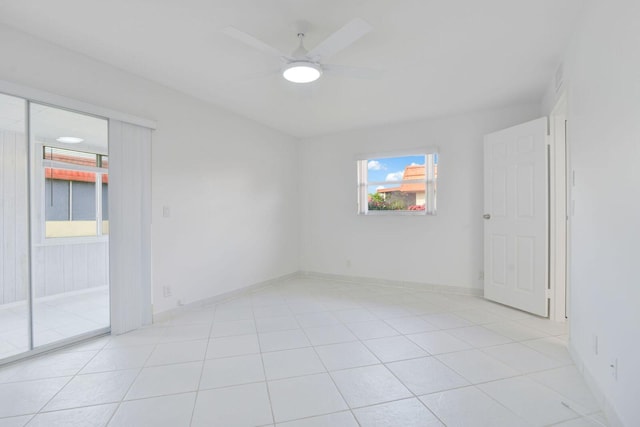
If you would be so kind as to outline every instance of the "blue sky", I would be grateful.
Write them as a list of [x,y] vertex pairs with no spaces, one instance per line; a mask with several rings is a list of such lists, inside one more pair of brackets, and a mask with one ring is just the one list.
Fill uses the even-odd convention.
[[370,159],[368,163],[368,182],[379,181],[401,181],[405,167],[412,164],[424,164],[424,156],[406,156],[402,157],[380,158]]

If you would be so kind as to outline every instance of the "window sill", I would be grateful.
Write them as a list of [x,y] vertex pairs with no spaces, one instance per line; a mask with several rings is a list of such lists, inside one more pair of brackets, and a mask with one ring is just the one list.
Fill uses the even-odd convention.
[[358,216],[435,216],[435,213],[429,214],[424,211],[369,211],[365,213],[359,213]]
[[39,243],[33,245],[39,247],[48,246],[56,246],[65,245],[82,244],[104,242],[109,242],[109,235],[102,235],[100,236],[89,236],[67,237],[47,238]]

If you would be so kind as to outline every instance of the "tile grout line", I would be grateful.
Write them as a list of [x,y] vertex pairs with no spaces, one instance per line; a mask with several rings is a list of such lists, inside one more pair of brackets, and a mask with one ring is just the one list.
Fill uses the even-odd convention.
[[[155,343],[153,348],[138,371],[132,382],[130,383],[122,397],[117,403],[117,407],[116,408],[111,415],[105,426],[109,425],[120,408],[126,397],[129,392],[142,372],[147,362],[157,347],[158,343]],[[166,330],[164,330],[163,333],[166,333]],[[162,329],[166,329],[165,327]]]
[[[360,422],[355,415],[351,407],[348,403],[344,395],[336,383],[335,380],[328,369],[326,365],[320,356],[305,330],[300,324],[298,319],[293,314],[293,317],[301,330],[311,345],[314,353],[324,368],[326,373],[331,380],[335,388],[338,392],[358,426],[362,426]],[[343,411],[336,411],[324,415],[328,415],[339,412],[345,412]],[[288,302],[286,306],[290,309]],[[336,319],[340,322],[340,318]],[[323,414],[319,415],[322,416]]]
[[37,411],[27,424],[31,423],[35,418],[38,414],[42,413],[41,411],[64,389],[68,386],[71,381],[76,378],[79,374],[104,348],[104,346],[99,350],[97,350],[95,354],[75,373],[77,374],[72,375],[70,379],[41,407]]
[[[460,329],[468,327],[479,326],[492,332],[511,340],[511,343],[499,344],[483,347],[478,347],[463,339],[450,335],[455,338],[459,339],[472,347],[471,349],[435,354],[430,353],[429,351],[399,331],[401,335],[413,342],[416,345],[424,350],[429,356],[427,357],[433,357],[448,368],[451,369],[459,375],[469,383],[468,385],[455,387],[448,389],[423,395],[423,396],[468,387],[473,387],[484,393],[488,397],[495,402],[499,404],[513,414],[519,419],[523,419],[520,416],[489,395],[481,389],[475,386],[483,384],[500,381],[509,378],[526,377],[529,373],[523,373],[521,372],[517,375],[479,383],[474,383],[441,360],[438,356],[444,354],[452,354],[464,351],[475,350],[480,351],[484,354],[507,366],[512,369],[516,370],[505,363],[482,351],[483,348],[496,347],[503,345],[511,344],[520,342],[484,327],[484,324],[479,324],[472,321],[473,325],[469,326],[444,329],[440,329],[437,331],[443,331],[455,329]],[[394,377],[411,393],[441,422],[445,425],[444,421],[439,418],[420,398],[419,396],[414,393],[406,385],[391,369],[387,367],[385,363],[381,362]],[[532,372],[531,373],[541,372],[549,370],[558,369],[558,367]],[[544,356],[554,360],[556,360],[540,352],[536,351],[536,349],[531,349]],[[531,328],[525,325],[521,325],[523,328],[536,330],[535,328]],[[507,321],[509,319],[499,315],[497,316],[502,317]],[[400,362],[399,361],[387,362],[390,363]],[[415,358],[407,360],[414,360],[420,358]],[[501,321],[491,322],[493,323],[497,323]],[[564,397],[566,397],[559,393],[558,394]],[[417,317],[422,318],[422,316],[418,316]],[[361,343],[366,346],[364,342]],[[379,319],[383,321],[385,319]]]
[[193,420],[198,399],[200,390],[200,385],[202,381],[202,377],[204,372],[204,368],[207,360],[207,354],[209,343],[211,339],[211,335],[213,331],[213,327],[215,320],[215,314],[217,310],[217,306],[214,305],[213,307],[208,309],[214,311],[210,314],[212,315],[212,319],[209,326],[209,332],[208,336],[207,345],[204,352],[201,369],[200,370],[200,375],[198,379],[198,383],[196,387],[194,400],[190,418],[189,422],[189,426],[193,425]]
[[[367,308],[363,306],[359,307],[369,312],[378,320],[382,321],[400,334],[399,336],[402,336],[408,339],[416,345],[421,348],[427,353],[427,357],[435,357],[439,362],[444,364],[447,368],[452,369],[456,373],[458,372],[451,368],[443,362],[435,355],[431,353],[412,340],[404,334],[389,324],[382,318],[378,316],[373,313]],[[387,367],[385,362],[382,362],[375,353],[372,353],[381,363],[404,387],[430,412],[441,422],[443,421],[429,408],[424,403],[420,398],[408,388],[401,379],[397,377],[393,371]],[[355,334],[348,326],[348,324],[338,317],[336,317],[339,323],[348,330],[356,337],[358,342],[359,342],[367,348],[368,348],[361,338]],[[469,386],[477,388],[475,384],[463,376],[457,373],[463,378],[470,383],[464,386],[456,387],[450,389],[439,391],[442,392],[460,388],[469,387]],[[454,329],[460,329],[468,327],[478,326],[483,327],[483,324],[479,324],[471,320],[472,325],[454,328],[442,329],[438,329],[438,331],[444,331]],[[462,341],[471,346],[471,349],[467,350],[477,350],[482,351],[481,349],[466,341],[461,339]],[[517,342],[509,337],[505,337],[504,335],[488,329],[489,328],[483,328],[506,338],[512,341],[511,343]],[[503,316],[496,314],[496,316],[503,317],[505,321],[510,320]],[[518,375],[510,378],[513,378],[526,375],[522,373]],[[441,353],[439,354],[446,354],[457,353],[458,351],[453,352]],[[533,329],[535,328],[530,328],[525,325],[520,325],[528,329]],[[408,360],[412,360],[421,358],[423,357],[418,357],[411,359],[405,359]],[[423,316],[406,316],[409,317],[417,317],[421,318]],[[502,345],[506,345],[504,344],[498,344],[492,347]],[[389,363],[393,363],[401,361],[397,360],[398,361],[388,362]],[[331,373],[327,368],[327,371],[331,377]],[[454,313],[447,311],[443,313]],[[487,396],[490,398],[495,401],[491,396]],[[517,414],[513,414],[517,417],[520,418]],[[304,328],[300,327],[303,331],[304,333]],[[504,362],[499,361],[499,362],[504,364]],[[313,347],[315,351],[315,344]],[[320,357],[321,362],[324,363]],[[375,407],[377,405],[370,405]],[[466,350],[459,350],[462,351],[468,351]],[[498,321],[492,323],[498,323]],[[454,338],[460,339],[454,336]],[[353,323],[358,323],[356,322],[350,322]],[[374,365],[368,365],[371,366],[376,366]],[[405,400],[403,399],[397,399],[400,400]],[[388,402],[382,402],[385,403],[390,403]],[[509,411],[513,413],[514,412],[509,410]],[[335,311],[340,311],[339,309]],[[367,322],[366,320],[362,322]],[[385,338],[384,336],[380,338]],[[376,339],[375,337],[371,339]],[[353,342],[352,340],[348,342]],[[499,381],[498,379],[494,381]],[[433,393],[438,393],[437,391]],[[432,394],[431,392],[427,394]],[[490,357],[490,355],[486,355]],[[547,357],[549,356],[544,355]],[[503,406],[505,405],[500,404]],[[504,407],[507,409],[509,408]],[[505,343],[508,344],[510,343]],[[326,370],[326,365],[325,368]],[[354,368],[349,368],[352,369]],[[556,368],[551,368],[554,369]],[[348,369],[343,369],[346,370]],[[501,402],[496,402],[499,403]]]
[[[509,336],[504,336],[499,332],[487,327],[487,325],[498,324],[502,322],[512,322],[524,329],[541,333],[537,328],[526,325],[517,321],[522,319],[513,319],[500,313],[495,313],[488,310],[491,314],[504,319],[497,321],[479,323],[475,321],[470,321],[472,324],[468,326],[461,326],[454,328],[449,328],[443,329],[439,328],[435,331],[427,331],[423,333],[441,331],[471,346],[471,348],[457,351],[436,354],[432,354],[416,343],[407,336],[412,334],[405,334],[391,324],[386,320],[413,317],[424,320],[424,315],[408,310],[406,315],[390,317],[380,313],[372,306],[373,302],[367,299],[364,304],[357,304],[358,296],[352,296],[353,293],[351,288],[342,289],[338,287],[330,288],[331,294],[335,293],[340,298],[344,299],[346,305],[336,307],[334,306],[323,306],[323,310],[317,312],[320,313],[332,314],[338,324],[348,330],[356,338],[346,342],[357,342],[362,345],[378,360],[380,365],[384,366],[406,389],[426,407],[425,403],[403,383],[387,365],[388,364],[427,357],[433,357],[453,371],[458,373],[463,378],[467,379],[451,367],[441,360],[438,356],[472,350],[480,351],[487,356],[506,366],[511,366],[487,353],[483,350],[490,348],[511,344],[520,344],[528,349],[560,364],[559,366],[537,370],[529,372],[522,372],[518,370],[518,375],[477,383],[473,383],[468,380],[471,384],[463,387],[474,387],[479,390],[493,401],[497,402],[501,406],[505,408],[511,413],[513,412],[494,399],[477,386],[488,383],[501,381],[510,378],[528,378],[540,385],[549,388],[544,384],[530,377],[530,375],[540,372],[550,371],[576,365],[572,363],[566,363],[553,356],[549,353],[530,346],[526,344],[527,342],[545,339],[559,339],[558,337],[567,334],[565,333],[559,334],[544,332],[544,337],[537,338],[515,339]],[[388,326],[400,334],[395,336],[403,337],[424,350],[427,355],[406,359],[395,360],[387,363],[383,362],[375,353],[371,353],[371,351],[360,336],[356,334],[349,326],[350,324],[371,322],[374,321],[379,321]],[[255,309],[265,307],[265,312],[269,313],[269,307],[275,307],[280,305],[275,298],[272,301],[268,298],[273,298],[273,295],[269,296],[268,293],[275,291],[274,295],[280,295],[283,305],[287,308],[298,327],[295,331],[300,330],[309,342],[309,346],[301,347],[287,348],[263,352],[262,344],[260,340],[261,335],[256,329],[255,333],[258,344],[259,353],[261,357],[263,374],[265,378],[273,422],[275,423],[275,417],[268,384],[269,382],[266,376],[266,368],[264,362],[263,355],[275,352],[311,347],[323,366],[326,372],[332,380],[334,385],[345,402],[344,396],[333,379],[332,372],[336,372],[363,367],[359,366],[351,368],[344,368],[332,371],[328,370],[326,365],[318,352],[318,347],[340,344],[343,342],[314,345],[309,338],[307,332],[307,328],[302,327],[298,316],[301,315],[315,313],[305,311],[297,313],[298,310],[292,310],[293,298],[287,296],[282,289],[283,286],[274,286],[266,290],[266,304],[262,305],[256,305],[251,301],[250,309],[255,327],[257,320]],[[466,328],[469,327],[480,327],[511,340],[511,343],[505,343],[488,346],[476,346],[465,340],[448,333],[449,330]],[[82,375],[81,371],[105,349],[109,342],[108,340],[83,366],[73,376],[48,400],[28,422],[31,423],[37,414],[42,413],[42,409],[47,405],[75,378]],[[372,315],[374,319],[358,320],[348,322],[335,315],[337,312],[358,309],[366,311]],[[143,369],[145,369],[150,359],[161,343],[156,342],[143,365],[139,370],[132,382],[127,389],[123,398],[116,402],[118,405],[110,417],[109,422],[111,422],[114,415],[118,411],[126,396],[130,391]],[[454,307],[449,307],[443,310],[442,314],[451,314],[456,315],[457,312],[461,312],[475,310],[479,311],[483,308],[477,308],[470,304],[465,308],[466,300],[462,303]],[[195,410],[195,405],[200,387],[205,364],[207,360],[205,349],[205,354],[202,363],[197,389],[191,416],[192,423]],[[295,298],[302,297],[301,300],[308,299],[316,299],[324,293],[309,293],[305,292],[295,296]],[[407,399],[405,398],[354,408],[350,408],[348,403],[349,411],[359,424],[353,410]],[[208,342],[217,337],[212,337],[213,330],[215,323],[215,318],[209,323],[209,329]],[[265,291],[265,288],[245,295],[252,299],[261,293]],[[54,412],[85,407],[95,406],[97,404],[91,404],[73,408],[66,408],[47,412]],[[198,341],[201,340],[196,338],[184,341],[169,341],[166,343],[174,343]],[[161,396],[150,396],[137,399],[131,399],[131,401],[149,399]],[[167,326],[178,326],[169,324],[162,324],[163,332],[165,335]],[[164,366],[173,365],[184,362],[176,362],[172,363],[166,363],[158,366]],[[394,304],[401,305],[406,305],[405,301],[394,301]],[[305,374],[291,377],[279,378],[277,380],[306,376]],[[288,329],[270,331],[264,333],[281,332],[288,331]],[[193,392],[181,392],[179,393],[171,393],[163,396],[168,396]],[[223,305],[223,303],[213,304],[214,313],[218,306]],[[390,337],[369,338],[368,340],[390,338]],[[111,347],[110,349],[116,349],[134,346]],[[197,323],[188,323],[184,325],[179,325],[187,327]],[[282,316],[266,316],[262,318],[284,317]],[[561,393],[555,392],[559,395],[568,399],[569,398]],[[117,369],[110,371],[101,371],[104,372],[115,372],[122,369]],[[229,336],[249,335],[247,334],[233,334]],[[304,287],[304,291],[311,290],[311,287]],[[453,390],[461,387],[455,387],[444,391]],[[331,325],[320,325],[316,327],[325,327]],[[35,381],[48,378],[39,378],[31,381]],[[424,298],[432,293],[426,292]],[[227,387],[212,387],[215,389],[225,388]],[[332,413],[347,412],[345,411],[336,411]],[[577,415],[585,417],[574,410]],[[246,296],[238,296],[238,300]],[[224,357],[232,358],[238,355]],[[113,402],[106,402],[103,404],[109,404]],[[413,333],[413,335],[418,334],[423,332]],[[352,302],[355,306],[349,306]],[[380,311],[384,308],[380,306]],[[59,378],[63,376],[49,378]],[[17,382],[26,382],[24,381],[14,381]],[[377,365],[365,365],[368,366],[373,366]],[[380,295],[375,296],[380,298]],[[407,295],[412,294],[408,292]],[[94,372],[86,374],[93,374]],[[430,412],[431,410],[427,407]],[[314,416],[308,418],[316,417]]]
[[260,336],[258,332],[257,320],[255,314],[252,295],[250,299],[251,305],[251,310],[254,326],[256,330],[256,341],[258,342],[258,346],[263,375],[264,375],[264,382],[267,393],[272,421],[275,426],[275,416],[271,394],[271,391],[269,385],[263,356],[262,347],[260,340]]
[[[380,365],[384,367],[403,387],[424,407],[441,423],[446,426],[446,424],[420,399],[410,388],[406,386],[406,384],[402,381],[397,376],[391,369],[386,366],[385,362],[382,361],[375,352],[371,351],[371,350],[355,333],[354,335],[358,342],[366,348],[367,348],[370,353],[380,361]],[[410,399],[411,398],[402,398],[404,399],[399,399],[391,401],[388,401],[371,405],[371,407],[398,401]],[[405,335],[396,330],[393,326],[389,325],[393,329],[402,334],[398,336],[403,336]],[[423,349],[427,353],[428,357],[432,355],[428,351]],[[347,324],[343,324],[344,327],[348,328]],[[338,318],[338,321],[341,322],[341,319]],[[379,319],[385,323],[383,319]],[[416,345],[421,348],[420,346],[414,343]],[[413,360],[412,358],[408,360]],[[359,407],[355,409],[360,409]],[[331,373],[328,374],[331,376]],[[355,418],[355,412],[354,415]],[[391,363],[393,362],[388,362]],[[375,366],[377,365],[372,365]]]

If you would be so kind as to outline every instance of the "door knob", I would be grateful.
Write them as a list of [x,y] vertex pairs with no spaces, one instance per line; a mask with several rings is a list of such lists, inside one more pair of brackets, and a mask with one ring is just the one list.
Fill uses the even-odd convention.
[[489,214],[485,214],[484,213],[483,218],[487,220],[491,218],[491,215]]

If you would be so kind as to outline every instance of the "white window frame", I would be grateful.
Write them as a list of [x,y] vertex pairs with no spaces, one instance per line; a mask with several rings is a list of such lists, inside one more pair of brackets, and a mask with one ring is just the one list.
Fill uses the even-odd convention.
[[[437,215],[436,196],[437,178],[435,170],[434,156],[438,154],[437,148],[433,147],[426,147],[417,149],[389,152],[382,152],[356,155],[357,173],[357,212],[359,216],[433,216]],[[411,183],[425,183],[425,210],[421,211],[395,210],[369,210],[368,205],[368,187],[374,185],[397,184],[397,181],[368,181],[368,162],[373,159],[407,157],[405,156],[424,156],[425,160],[425,180],[407,180],[402,182],[406,184]]]

